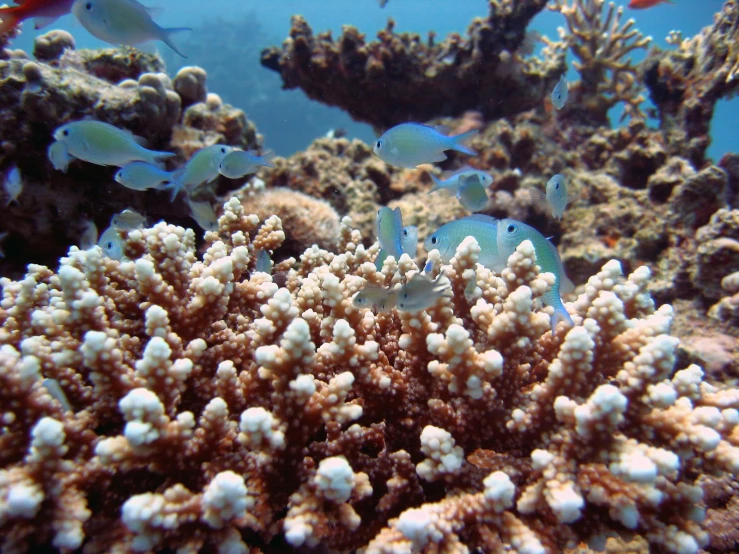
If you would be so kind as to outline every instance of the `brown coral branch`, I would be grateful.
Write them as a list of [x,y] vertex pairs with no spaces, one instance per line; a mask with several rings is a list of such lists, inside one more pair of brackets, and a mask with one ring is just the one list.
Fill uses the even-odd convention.
[[395,34],[392,19],[374,42],[368,42],[356,28],[345,26],[339,39],[334,41],[329,33],[314,34],[307,22],[300,16],[293,17],[291,33],[281,48],[273,47],[262,52],[262,65],[281,74],[286,89],[300,88],[310,97],[324,103],[341,107],[358,120],[382,129],[409,120],[424,121],[443,115],[458,115],[469,109],[480,110],[487,118],[495,118],[520,112],[538,106],[561,71],[561,61],[534,69],[513,57],[523,40],[527,24],[547,3],[543,0],[490,0],[488,18],[473,20],[464,38],[454,34],[442,42],[424,41],[416,34]]

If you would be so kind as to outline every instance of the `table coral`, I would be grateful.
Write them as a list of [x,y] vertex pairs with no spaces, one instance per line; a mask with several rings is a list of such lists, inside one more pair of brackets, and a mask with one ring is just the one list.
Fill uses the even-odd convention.
[[489,17],[474,19],[465,37],[454,34],[437,44],[431,36],[425,41],[415,34],[395,33],[392,19],[371,43],[355,27],[345,26],[341,36],[335,41],[329,31],[316,35],[301,16],[294,16],[290,33],[281,48],[273,47],[262,52],[262,65],[281,74],[285,88],[301,88],[309,97],[344,109],[356,120],[368,122],[378,128],[386,128],[409,120],[424,121],[443,115],[460,115],[467,110],[479,110],[489,119],[513,114],[536,107],[549,92],[563,70],[563,59],[559,57],[548,63],[528,64],[519,59],[515,53],[523,43],[527,24],[547,3],[543,0],[489,0]]
[[[337,253],[310,247],[278,286],[268,274],[253,271],[257,249],[278,247],[286,238],[277,217],[262,223],[234,198],[225,204],[217,231],[205,233],[205,253],[196,255],[194,232],[164,223],[126,233],[124,263],[103,258],[98,247],[84,252],[73,247],[57,272],[32,264],[22,281],[3,279],[0,309],[0,425],[0,527],[3,549],[17,551],[47,545],[90,552],[173,550],[267,551],[285,544],[343,550],[365,546],[368,552],[507,551],[552,553],[625,530],[637,530],[653,547],[675,552],[695,552],[707,543],[699,475],[739,474],[739,390],[708,382],[697,365],[676,366],[678,340],[669,334],[673,310],[666,304],[657,309],[646,291],[651,272],[643,266],[624,279],[619,262],[607,262],[567,307],[576,325],[553,333],[541,297],[553,283],[552,274],[539,274],[532,244],[522,242],[499,276],[475,263],[480,248],[468,237],[444,270],[454,293],[418,314],[357,310],[350,299],[367,281],[391,287],[419,271],[406,255],[378,271],[357,230],[342,220]],[[43,377],[57,380],[72,407],[68,412],[42,385]]]

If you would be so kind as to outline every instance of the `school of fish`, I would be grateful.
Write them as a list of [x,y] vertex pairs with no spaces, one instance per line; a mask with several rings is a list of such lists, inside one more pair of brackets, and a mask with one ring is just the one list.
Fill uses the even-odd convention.
[[[243,151],[224,144],[214,144],[198,150],[180,167],[171,167],[175,153],[148,149],[144,139],[104,121],[84,119],[65,123],[55,130],[47,150],[48,159],[56,170],[67,173],[79,162],[117,168],[111,175],[112,180],[131,190],[166,192],[172,202],[183,192],[189,214],[205,232],[218,232],[218,217],[211,203],[200,193],[220,177],[239,179],[255,173],[262,167],[273,168],[274,152]],[[541,270],[554,274],[554,284],[541,300],[552,309],[551,323],[554,334],[558,323],[574,324],[560,296],[574,289],[566,275],[557,249],[553,243],[533,227],[512,219],[498,219],[476,212],[485,210],[491,204],[487,190],[493,183],[492,175],[468,165],[441,178],[429,170],[434,186],[428,193],[439,191],[452,194],[472,215],[444,224],[424,240],[426,252],[438,251],[442,264],[448,263],[466,236],[474,237],[480,247],[478,263],[498,273],[506,267],[508,258],[523,241],[531,241]],[[110,44],[134,46],[151,41],[160,41],[185,58],[183,53],[172,40],[172,36],[190,28],[163,28],[153,20],[156,10],[133,0],[23,0],[20,5],[0,8],[0,33],[8,31],[26,19],[33,19],[36,29],[70,12],[90,34]],[[373,152],[388,165],[405,169],[446,161],[448,150],[471,156],[477,155],[466,143],[476,134],[476,129],[450,136],[445,128],[409,122],[397,125],[384,132],[373,145]],[[441,298],[451,295],[451,285],[442,266],[434,279],[434,264],[429,260],[421,272],[414,273],[402,284],[391,289],[369,282],[352,299],[357,308],[388,312],[392,310],[416,312],[432,308]],[[404,226],[400,209],[383,206],[377,211],[376,232],[380,248],[374,263],[379,271],[390,257],[397,261],[401,256],[417,257],[418,227]],[[108,227],[99,234],[93,222],[88,222],[79,241],[82,248],[100,247],[107,257],[117,260],[127,259],[122,234],[147,225],[147,218],[128,208],[113,216]],[[545,192],[529,189],[535,201],[546,204],[553,218],[560,219],[574,195],[569,194],[566,179],[559,173],[547,181]],[[23,178],[17,167],[6,169],[4,183],[6,205],[17,201],[23,190]],[[549,100],[558,111],[564,109],[569,93],[568,81],[563,73],[553,89]],[[273,265],[269,252],[259,251],[255,270],[270,273]],[[667,0],[631,0],[629,7],[640,10]],[[476,285],[474,277],[465,290],[473,290]]]

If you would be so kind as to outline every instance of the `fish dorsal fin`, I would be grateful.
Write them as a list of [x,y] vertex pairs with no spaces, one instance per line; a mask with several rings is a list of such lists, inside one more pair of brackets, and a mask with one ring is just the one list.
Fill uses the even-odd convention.
[[473,214],[462,219],[483,222],[490,225],[496,225],[500,220],[487,215],[481,214]]
[[402,213],[400,207],[396,207],[393,211],[393,216],[394,220],[397,225],[398,229],[400,229],[401,233],[403,228],[402,221]]
[[139,145],[145,148],[148,147],[148,141],[146,138],[130,133],[131,138]]
[[459,175],[466,172],[477,171],[481,171],[469,165],[465,165],[460,168],[454,171],[447,176],[450,177],[457,176]]

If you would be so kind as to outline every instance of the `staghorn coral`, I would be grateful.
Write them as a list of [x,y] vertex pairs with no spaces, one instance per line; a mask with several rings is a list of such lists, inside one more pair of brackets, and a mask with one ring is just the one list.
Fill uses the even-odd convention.
[[560,28],[560,37],[577,59],[573,64],[580,74],[580,81],[573,84],[570,93],[572,98],[566,109],[570,112],[576,112],[576,117],[583,122],[590,122],[597,125],[606,125],[608,110],[620,102],[624,102],[624,116],[644,118],[640,105],[645,99],[640,94],[642,87],[635,67],[628,56],[634,51],[646,49],[651,40],[633,28],[634,20],[630,19],[622,25],[623,7],[603,0],[558,0],[548,8],[563,14],[567,24],[567,30]]
[[355,27],[345,26],[341,35],[335,42],[328,31],[315,36],[308,23],[300,16],[293,16],[290,34],[281,48],[273,47],[262,52],[262,65],[279,73],[286,89],[301,88],[309,97],[345,109],[355,120],[367,122],[378,128],[385,128],[409,120],[424,121],[443,115],[460,115],[467,110],[477,110],[490,119],[517,113],[538,106],[551,89],[563,69],[564,61],[561,54],[538,63],[521,61],[514,53],[522,45],[527,24],[547,3],[543,0],[490,0],[488,17],[475,19],[469,27],[465,39],[454,33],[438,45],[431,37],[425,42],[416,34],[394,33],[394,22],[389,20],[387,28],[380,32],[376,41],[368,42]]
[[260,147],[261,138],[242,111],[223,104],[214,94],[195,104],[189,96],[186,110],[170,78],[162,72],[163,64],[157,56],[130,49],[74,50],[70,35],[53,31],[36,38],[36,50],[41,57],[35,62],[22,53],[0,61],[0,134],[2,141],[0,152],[0,171],[4,172],[12,165],[18,165],[24,177],[24,190],[18,201],[4,210],[3,229],[10,233],[2,266],[3,275],[21,274],[27,262],[54,264],[72,244],[77,244],[89,220],[100,230],[106,229],[113,214],[129,207],[149,216],[185,223],[187,210],[178,202],[172,204],[165,193],[133,191],[113,182],[114,169],[73,161],[66,174],[54,170],[46,155],[54,130],[64,122],[90,117],[124,128],[144,137],[152,148],[177,151],[180,155],[176,163],[181,164],[197,148],[220,142],[246,148]]
[[[739,390],[708,383],[698,365],[676,366],[678,340],[668,334],[673,311],[666,304],[657,309],[646,291],[651,272],[642,266],[625,279],[617,262],[606,263],[568,307],[577,326],[551,334],[549,317],[539,298],[553,284],[552,274],[539,274],[532,244],[522,243],[499,276],[475,264],[480,247],[468,237],[445,269],[454,293],[423,313],[375,313],[355,309],[350,298],[367,281],[391,287],[419,271],[407,255],[377,271],[359,233],[342,222],[337,255],[314,247],[306,251],[279,288],[267,274],[249,271],[255,249],[276,248],[286,238],[277,217],[262,225],[234,198],[225,204],[217,232],[206,232],[206,253],[197,258],[194,232],[163,223],[126,234],[126,263],[105,259],[98,248],[84,251],[72,248],[57,272],[33,264],[23,281],[2,280],[3,299],[0,305],[0,424],[0,536],[5,550],[21,550],[46,545],[89,552],[160,551],[257,551],[306,546],[342,551],[365,546],[367,552],[509,551],[553,553],[624,530],[635,530],[657,549],[691,553],[708,544],[699,474],[739,474]],[[57,379],[73,408],[68,412],[42,385],[42,377]]]
[[664,139],[670,154],[688,158],[697,168],[706,162],[705,153],[710,141],[709,130],[715,106],[719,99],[733,96],[739,89],[739,4],[734,0],[726,0],[720,12],[715,15],[713,25],[705,28],[697,36],[682,41],[677,49],[653,53],[644,63],[644,81],[650,91],[650,98],[658,110]]

